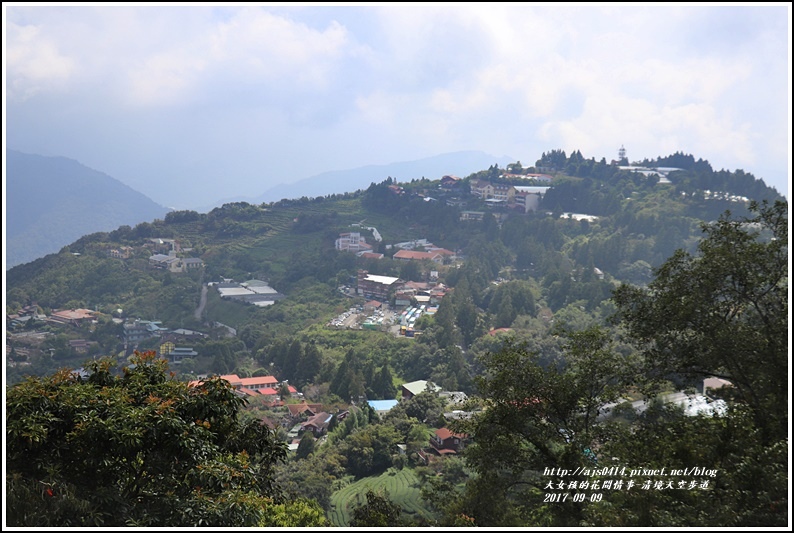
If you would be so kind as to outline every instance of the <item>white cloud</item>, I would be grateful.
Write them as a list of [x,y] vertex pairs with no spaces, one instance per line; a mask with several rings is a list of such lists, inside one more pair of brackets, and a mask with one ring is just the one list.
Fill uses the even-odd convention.
[[232,62],[240,75],[271,80],[281,79],[288,84],[299,83],[324,85],[333,69],[333,64],[343,53],[348,44],[347,32],[340,24],[333,22],[322,32],[283,17],[277,16],[257,8],[248,8],[240,11],[227,22],[220,23],[213,31],[210,37],[212,57],[215,62]]
[[[168,175],[199,175],[214,158],[234,153],[236,168],[262,164],[261,147],[267,145],[268,174],[280,181],[305,177],[307,172],[417,158],[454,150],[479,149],[532,161],[552,148],[578,149],[587,156],[613,158],[622,142],[632,158],[654,157],[679,150],[710,159],[715,167],[770,165],[786,156],[789,144],[780,142],[790,128],[790,73],[787,26],[779,21],[784,10],[682,6],[540,6],[533,4],[396,5],[316,8],[311,6],[75,7],[32,6],[6,8],[7,68],[10,139],[25,139],[25,149],[36,152],[35,139],[47,138],[48,151],[80,159],[96,145],[137,146],[136,174],[157,176],[162,173],[145,169],[140,157],[169,167]],[[175,138],[203,152],[202,166],[162,157]],[[112,116],[117,128],[102,127]],[[66,153],[77,145],[82,153]]]
[[129,82],[126,86],[127,102],[136,105],[185,105],[194,91],[194,85],[197,81],[202,71],[206,68],[207,62],[183,50],[177,50],[166,53],[153,55],[143,60],[140,66],[132,65],[126,70]]
[[204,101],[219,96],[207,92],[210,88],[224,86],[232,88],[233,95],[236,87],[269,87],[278,92],[298,87],[300,92],[321,90],[327,87],[335,73],[335,67],[349,45],[345,28],[334,22],[322,31],[317,31],[303,24],[269,13],[258,8],[246,8],[236,12],[229,20],[215,21],[194,34],[188,43],[178,43],[166,50],[144,58],[139,69],[130,71],[132,99],[141,104],[172,104],[191,100]]
[[9,97],[13,100],[25,100],[44,90],[62,90],[75,70],[75,60],[61,53],[56,43],[43,36],[40,28],[35,25],[18,25],[8,21],[6,26],[8,47],[6,53],[7,78],[9,82]]

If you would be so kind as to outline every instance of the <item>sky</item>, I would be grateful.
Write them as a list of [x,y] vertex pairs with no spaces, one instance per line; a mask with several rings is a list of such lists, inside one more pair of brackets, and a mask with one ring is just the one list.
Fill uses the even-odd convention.
[[584,157],[615,159],[622,144],[631,162],[681,151],[709,161],[715,169],[746,170],[791,199],[791,4],[752,5],[542,4],[531,3],[243,5],[22,4],[3,3],[4,142],[7,148],[35,154],[65,156],[106,173],[168,207],[193,210],[226,197],[259,195],[276,184],[294,182],[323,172],[415,160],[460,150],[477,150],[531,164],[549,149],[580,150]]

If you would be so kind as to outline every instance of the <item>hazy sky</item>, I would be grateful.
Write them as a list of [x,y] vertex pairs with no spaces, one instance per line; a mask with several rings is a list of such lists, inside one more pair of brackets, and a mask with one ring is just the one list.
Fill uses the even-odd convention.
[[631,161],[682,151],[709,160],[716,169],[745,169],[790,198],[791,68],[790,3],[761,7],[660,5],[656,6],[491,4],[308,6],[295,5],[183,6],[156,5],[48,6],[3,4],[6,147],[25,152],[66,156],[115,177],[165,206],[192,209],[230,196],[259,195],[277,183],[291,182],[326,171],[412,160],[460,150],[478,150],[532,164],[548,149],[580,150],[585,157],[613,159],[623,144]]

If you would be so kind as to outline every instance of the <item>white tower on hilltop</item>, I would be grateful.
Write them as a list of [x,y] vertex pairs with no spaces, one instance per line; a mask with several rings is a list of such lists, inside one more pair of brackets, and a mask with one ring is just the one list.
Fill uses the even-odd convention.
[[618,152],[619,160],[620,163],[626,159],[626,150],[622,144]]

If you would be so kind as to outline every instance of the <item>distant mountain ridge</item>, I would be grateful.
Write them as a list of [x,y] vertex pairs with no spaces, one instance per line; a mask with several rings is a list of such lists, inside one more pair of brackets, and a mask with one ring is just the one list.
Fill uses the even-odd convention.
[[133,225],[164,217],[169,210],[114,178],[65,157],[51,157],[6,150],[6,269],[54,253],[85,235],[101,231],[111,231],[123,225]]
[[424,177],[430,179],[438,179],[445,175],[455,175],[462,178],[487,168],[495,164],[503,168],[508,164],[517,160],[505,155],[498,157],[479,151],[460,151],[435,156],[418,160],[360,167],[352,169],[325,172],[289,184],[283,183],[269,189],[259,196],[252,198],[237,197],[224,200],[199,211],[208,211],[225,203],[236,201],[245,201],[256,204],[273,202],[285,199],[294,199],[304,197],[319,197],[334,194],[341,194],[367,188],[372,183],[379,183],[391,176],[401,183]]

